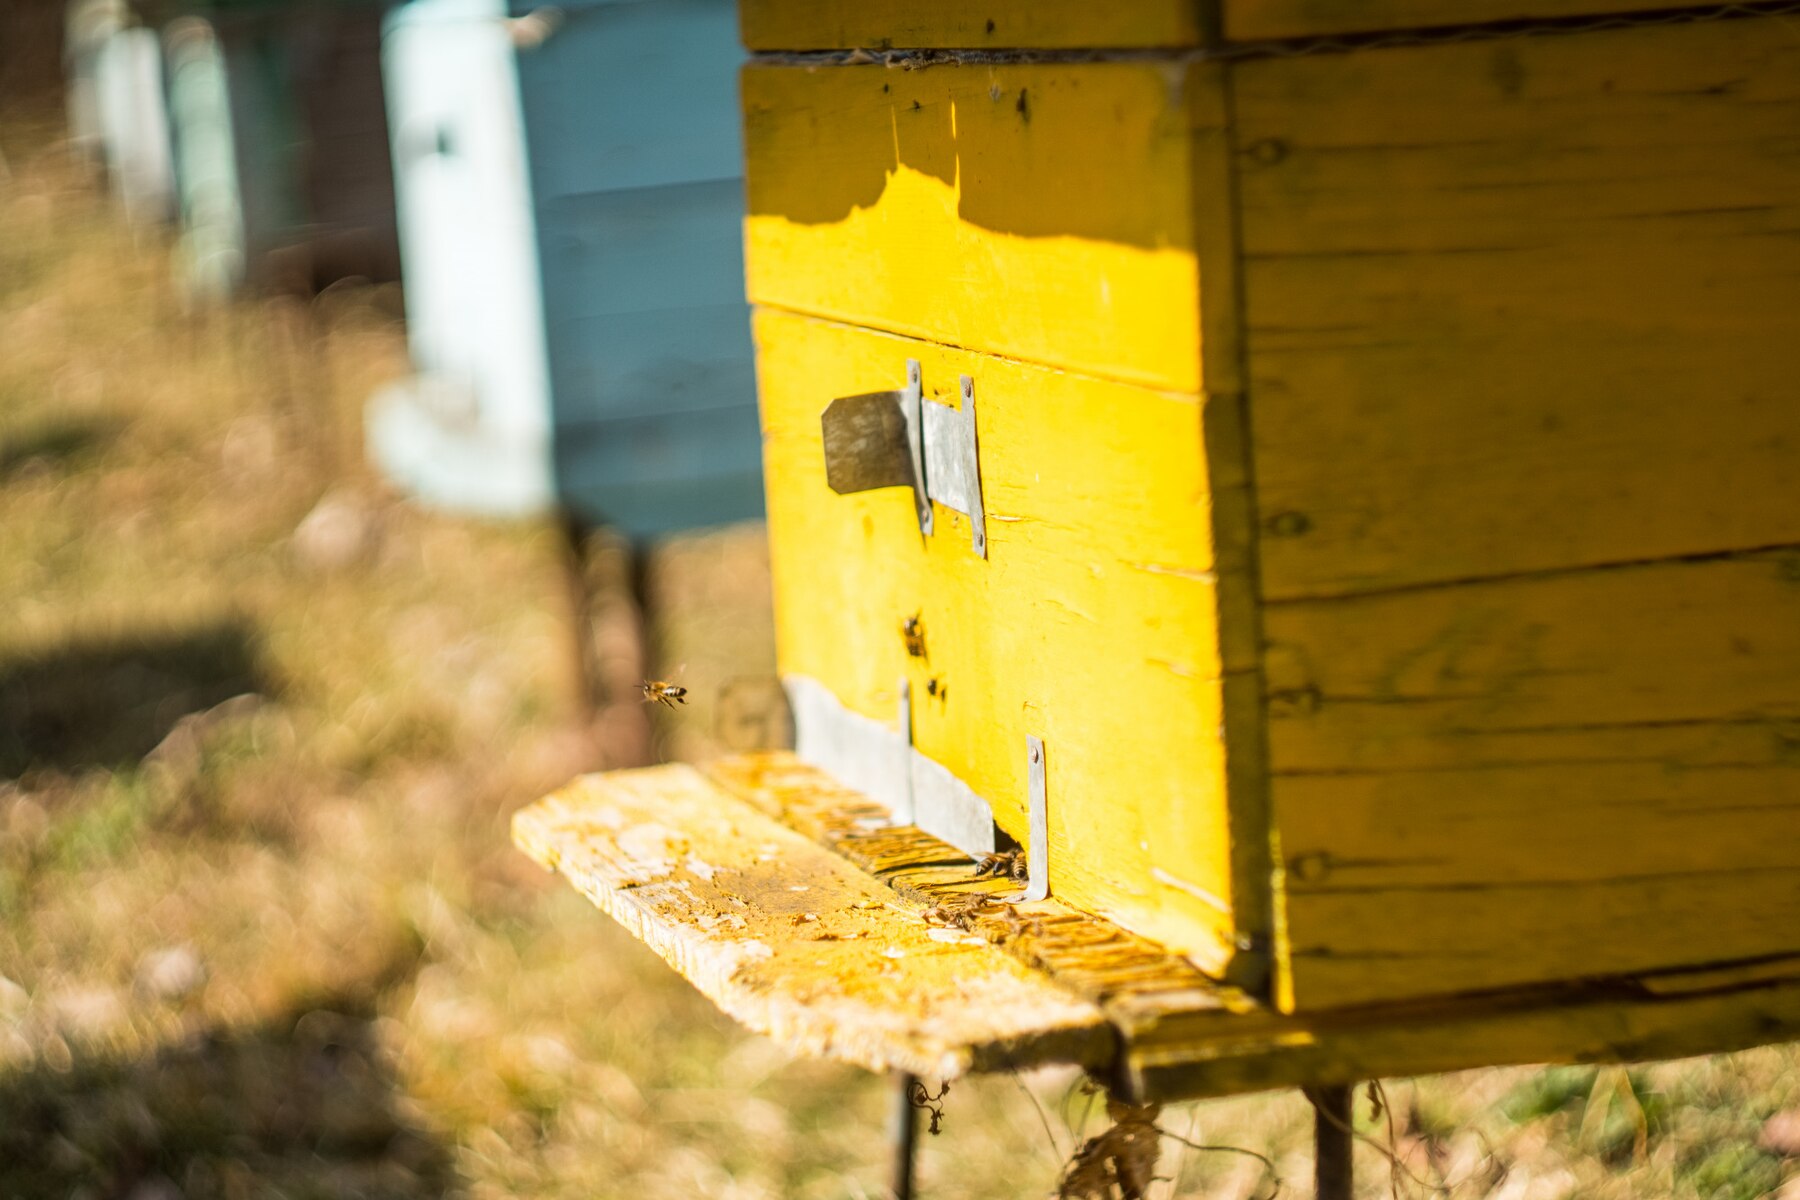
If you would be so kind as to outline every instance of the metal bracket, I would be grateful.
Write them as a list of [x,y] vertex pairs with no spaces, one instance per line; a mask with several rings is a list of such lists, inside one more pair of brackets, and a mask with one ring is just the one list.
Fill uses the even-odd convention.
[[899,776],[904,782],[894,795],[894,802],[891,807],[892,823],[896,825],[912,825],[916,819],[915,805],[911,783],[911,763],[913,740],[911,681],[902,676],[898,686],[898,728],[900,748]]
[[933,501],[965,515],[970,519],[972,546],[978,556],[986,558],[987,542],[980,473],[973,378],[960,376],[960,406],[955,408],[924,399],[919,361],[907,360],[907,385],[896,391],[868,393],[834,399],[821,417],[828,485],[837,493],[844,494],[891,486],[911,486],[921,534],[934,533]]
[[1029,833],[1027,849],[1027,884],[1021,898],[1027,902],[1045,900],[1049,895],[1048,862],[1047,768],[1044,744],[1040,738],[1027,735],[1029,788]]

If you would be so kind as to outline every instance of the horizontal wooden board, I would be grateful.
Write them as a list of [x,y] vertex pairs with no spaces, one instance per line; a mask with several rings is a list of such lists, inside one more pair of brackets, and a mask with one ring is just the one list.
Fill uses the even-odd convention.
[[[1101,1006],[1122,1036],[1124,1057],[1115,1074],[1138,1099],[1173,1100],[1298,1084],[1347,1082],[1505,1063],[1599,1061],[1720,1052],[1800,1034],[1800,957],[1470,998],[1293,1016],[1280,1014],[1235,988],[1216,986],[1167,950],[1051,900],[1036,904],[994,907],[969,922],[970,929]],[[879,807],[784,753],[739,756],[708,765],[707,772],[729,790],[846,857],[911,900],[937,905],[978,888],[955,850],[911,828],[879,828]]]
[[1686,0],[1220,0],[1226,37],[1242,41],[1312,37],[1384,31],[1434,28],[1527,20],[1557,20],[1688,7]]
[[[1238,951],[1236,896],[1267,883],[1248,868],[1254,847],[1232,847],[1225,794],[1215,583],[1200,397],[1156,392],[763,309],[756,320],[780,670],[823,683],[848,709],[879,722],[896,720],[900,679],[911,683],[914,746],[988,801],[1000,826],[1022,842],[1027,837],[1027,734],[1044,739],[1048,762],[1052,894],[1219,967]],[[959,403],[959,376],[973,378],[988,557],[973,554],[967,519],[939,506],[934,535],[922,539],[906,487],[837,496],[826,485],[819,416],[832,398],[899,386],[909,358],[919,359],[928,402]],[[900,624],[915,613],[923,625],[925,657],[909,657]]]
[[885,808],[786,751],[735,756],[706,764],[705,773],[729,791],[846,858],[911,900],[936,907],[982,897],[996,902],[971,911],[965,925],[1098,1005],[1122,1028],[1146,1029],[1162,1015],[1207,1011],[1248,1012],[1260,1007],[1234,987],[1222,987],[1169,949],[1052,898],[1030,903],[1012,903],[1019,884],[1007,878],[973,879],[973,863],[952,846],[916,827],[887,825]]
[[1025,63],[938,66],[916,71],[863,67],[750,66],[744,73],[748,204],[746,247],[749,291],[757,303],[1155,387],[1195,392],[1200,386],[1200,274],[1195,253],[1193,163],[1197,129],[1216,129],[1218,65],[1137,61],[1075,64]]
[[1130,4],[1096,4],[1088,0],[998,0],[977,5],[964,0],[739,0],[744,44],[759,51],[869,48],[1075,48],[1192,46],[1200,41],[1202,0],[1153,0]]
[[1273,807],[1283,853],[1292,1004],[1308,1008],[1652,970],[1800,950],[1800,552],[1773,552],[1275,605],[1266,610]]
[[[678,765],[580,780],[517,816],[514,836],[539,863],[561,870],[734,1013],[802,1053],[825,1054],[869,1066],[932,1066],[948,1074],[1069,1059],[1114,1079],[1130,1098],[1162,1101],[1515,1062],[1624,1060],[1725,1051],[1800,1033],[1800,958],[1767,959],[1746,965],[1427,1003],[1285,1016],[1232,988],[1216,986],[1163,948],[1059,903],[1007,904],[1007,882],[975,879],[957,851],[914,828],[883,825],[878,806],[783,753],[724,759],[701,771]],[[1073,1004],[1073,1024],[1029,1023]],[[880,946],[874,964],[855,951]],[[1089,1023],[1102,1010],[1111,1027]]]
[[1103,1065],[1112,1055],[1112,1034],[1097,1008],[968,933],[927,923],[923,905],[905,906],[882,884],[728,792],[688,765],[669,766],[586,777],[514,815],[513,839],[531,858],[563,875],[733,1017],[793,1051],[836,1059],[874,1070],[897,1069],[935,1077],[1053,1062]]
[[1800,44],[1779,19],[1740,20],[1238,62],[1232,69],[1239,152],[1248,350],[1264,595],[1274,600],[1800,543],[1800,505],[1792,501],[1800,431],[1789,350],[1800,338]]
[[1666,994],[1629,982],[1575,990],[1486,997],[1427,1007],[1388,1007],[1296,1018],[1260,1013],[1199,1012],[1190,1020],[1170,1019],[1157,1031],[1129,1039],[1118,1073],[1137,1098],[1166,1102],[1296,1085],[1353,1084],[1368,1080],[1507,1064],[1632,1062],[1726,1052],[1800,1037],[1800,962],[1770,964],[1779,975],[1763,982]]

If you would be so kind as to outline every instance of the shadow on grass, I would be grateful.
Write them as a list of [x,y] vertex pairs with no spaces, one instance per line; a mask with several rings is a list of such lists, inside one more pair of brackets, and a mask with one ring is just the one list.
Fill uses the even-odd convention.
[[367,1000],[334,996],[247,1031],[201,1033],[135,1061],[76,1056],[59,1071],[43,1064],[0,1084],[0,1196],[210,1200],[214,1197],[387,1198],[441,1197],[456,1187],[450,1156],[439,1140],[407,1121],[397,1101],[400,1088],[378,1049]]
[[0,484],[32,467],[63,470],[108,445],[116,436],[117,424],[89,418],[68,418],[50,422],[46,422],[0,438]]
[[0,659],[0,778],[15,777],[33,768],[117,767],[136,762],[156,746],[180,718],[247,692],[270,694],[271,684],[260,665],[254,634],[242,624],[224,623],[189,630],[68,643],[8,660]]

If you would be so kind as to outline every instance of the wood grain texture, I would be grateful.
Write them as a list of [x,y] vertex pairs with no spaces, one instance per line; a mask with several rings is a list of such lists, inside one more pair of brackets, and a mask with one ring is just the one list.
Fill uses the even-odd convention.
[[[1215,985],[1165,948],[1053,901],[987,911],[968,924],[971,930],[1102,1007],[1120,1035],[1124,1055],[1116,1075],[1137,1099],[1165,1101],[1299,1084],[1338,1083],[1515,1062],[1613,1061],[1721,1052],[1800,1033],[1800,956],[1769,958],[1730,968],[1689,970],[1476,997],[1287,1017],[1235,988]],[[971,880],[958,851],[912,828],[878,828],[881,808],[786,753],[739,756],[706,768],[723,787],[847,858],[912,901],[936,905],[981,889],[991,896],[1011,886]]]
[[1278,605],[1266,612],[1273,803],[1282,849],[1291,971],[1287,1004],[1327,1006],[1648,970],[1800,951],[1800,552],[1773,552]]
[[[914,746],[987,799],[1000,826],[1022,841],[1027,833],[1026,735],[1043,737],[1049,759],[1051,888],[1056,896],[1225,970],[1242,934],[1233,898],[1265,883],[1235,859],[1227,812],[1215,566],[1210,541],[1202,401],[1194,395],[1151,391],[763,309],[756,315],[780,671],[820,681],[849,709],[878,721],[894,721],[899,678],[912,682]],[[967,519],[939,505],[934,535],[921,538],[907,488],[837,496],[826,485],[819,416],[831,399],[898,384],[909,358],[920,359],[927,397],[956,404],[961,374],[974,378],[989,546],[986,560],[971,553]],[[925,657],[909,657],[899,626],[915,613],[924,625]]]
[[1685,7],[1684,0],[1219,0],[1226,36],[1232,40],[1251,41],[1482,24],[1502,21],[1564,19]]
[[753,65],[744,71],[748,201],[746,248],[750,298],[761,304],[1150,386],[1192,392],[1201,387],[1201,279],[1194,246],[1193,154],[1196,116],[1216,107],[1218,64],[1136,63],[945,65],[917,71]]
[[1660,994],[1634,982],[1575,990],[1494,996],[1429,1007],[1390,1007],[1304,1017],[1283,1017],[1268,1013],[1238,1014],[1199,1013],[1189,1020],[1169,1019],[1156,1034],[1131,1037],[1118,1071],[1130,1091],[1143,1100],[1172,1101],[1297,1085],[1338,1084],[1505,1064],[1632,1062],[1726,1052],[1800,1037],[1800,962],[1772,964],[1779,977],[1747,984],[1719,982],[1693,990]]
[[740,18],[745,45],[758,51],[870,48],[1084,48],[1189,46],[1200,42],[1202,0],[1150,0],[1128,4],[1097,4],[1089,0],[994,0],[976,5],[965,0],[739,0]]
[[1792,502],[1800,429],[1788,349],[1800,339],[1800,47],[1782,19],[1743,20],[1241,62],[1233,67],[1243,211],[1244,266],[1264,596],[1276,600],[1800,543],[1800,505]]
[[973,862],[951,845],[915,827],[885,825],[886,809],[786,751],[736,756],[708,764],[705,773],[723,787],[878,878],[908,900],[936,907],[982,896],[1000,903],[970,911],[966,927],[1099,1006],[1122,1028],[1149,1029],[1159,1017],[1205,1011],[1250,1012],[1260,1008],[1238,988],[1216,984],[1185,958],[1102,919],[1052,899],[1015,905],[1003,899],[1018,892],[1016,880],[972,877]]
[[928,925],[919,906],[909,912],[884,885],[727,792],[687,765],[675,765],[583,778],[514,815],[513,836],[520,848],[546,868],[558,870],[729,1014],[796,1053],[828,1057],[874,1070],[897,1069],[939,1078],[1057,1061],[1101,1065],[1112,1057],[1112,1036],[1098,1009],[964,931]]
[[[1720,1052],[1800,1034],[1800,958],[1441,1001],[1285,1017],[1231,987],[1217,987],[1168,950],[1052,900],[1023,906],[994,901],[1011,883],[973,878],[960,852],[914,828],[883,826],[879,806],[782,752],[726,758],[705,768],[663,767],[582,779],[517,815],[514,838],[540,863],[560,870],[734,1014],[804,1053],[831,1055],[866,1066],[930,1064],[950,1074],[1068,1058],[1104,1070],[1131,1099],[1163,1101],[1516,1062],[1603,1062]],[[1067,1010],[1072,1021],[1031,1020]],[[880,946],[875,962],[856,952]]]

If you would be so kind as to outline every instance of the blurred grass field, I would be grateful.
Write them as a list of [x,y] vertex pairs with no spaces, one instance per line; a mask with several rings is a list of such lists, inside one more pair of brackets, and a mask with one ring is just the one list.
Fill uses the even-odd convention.
[[[732,1025],[629,937],[509,848],[507,814],[575,772],[604,765],[607,731],[576,725],[559,541],[550,525],[463,521],[413,508],[379,484],[360,458],[360,408],[369,391],[406,368],[396,292],[341,286],[310,302],[261,300],[190,314],[169,279],[166,235],[128,229],[68,159],[51,115],[0,112],[0,144],[12,176],[0,183],[0,1197],[856,1197],[882,1194],[884,1084],[851,1070],[794,1060]],[[1509,1069],[1390,1084],[1394,1145],[1412,1173],[1472,1198],[1800,1196],[1800,1049],[1787,1047],[1617,1072]],[[728,679],[772,670],[765,553],[755,527],[672,541],[652,562],[660,667],[680,663],[699,702],[660,728],[660,750],[675,758],[712,754],[706,698]],[[947,1100],[943,1136],[924,1139],[923,1197],[1044,1197],[1095,1108],[1067,1073],[957,1083]],[[1295,1094],[1171,1108],[1162,1125],[1190,1139],[1265,1153],[1294,1195],[1308,1188],[1310,1112]],[[1161,1195],[1267,1196],[1272,1180],[1253,1157],[1182,1150],[1167,1144]],[[1363,1195],[1391,1194],[1382,1155],[1361,1151]],[[1373,1139],[1390,1144],[1389,1124],[1364,1115]]]

